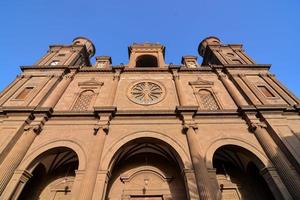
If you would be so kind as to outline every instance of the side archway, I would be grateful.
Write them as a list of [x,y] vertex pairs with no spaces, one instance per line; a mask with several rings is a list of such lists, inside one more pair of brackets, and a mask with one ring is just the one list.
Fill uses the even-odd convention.
[[241,140],[243,139],[229,138],[223,138],[216,140],[210,145],[206,151],[205,156],[206,166],[209,168],[213,168],[213,158],[214,154],[217,150],[219,148],[226,145],[235,145],[240,147],[246,149],[254,155],[255,155],[255,161],[257,165],[261,168],[266,167],[266,168],[273,167],[273,166],[269,160],[266,156],[262,151],[258,149],[254,146],[246,141]]
[[[275,199],[271,191],[274,187],[273,183],[269,183],[271,182],[263,176],[261,172],[266,170],[268,166],[272,165],[267,160],[261,160],[265,157],[259,154],[258,150],[253,146],[240,141],[236,141],[228,144],[225,144],[223,140],[222,145],[213,145],[215,149],[213,153],[209,151],[207,152],[212,153],[212,157],[207,164],[216,170],[216,179],[220,189],[223,198],[225,199],[230,196],[231,199],[262,199]],[[256,153],[255,155],[253,151]]]
[[42,155],[42,154],[50,149],[61,147],[69,148],[70,149],[75,152],[78,157],[79,162],[78,169],[79,170],[84,170],[86,166],[86,155],[83,149],[76,141],[70,140],[54,140],[56,141],[51,141],[47,143],[44,143],[33,149],[24,159],[21,163],[19,167],[19,169],[23,170],[25,169],[29,171],[34,167],[35,160],[39,159],[40,155]]
[[75,177],[75,174],[78,169],[79,161],[78,156],[75,151],[67,147],[55,147],[45,151],[33,159],[31,163],[27,166],[26,170],[31,173],[31,176],[24,186],[24,183],[21,188],[17,188],[17,191],[20,191],[20,194],[15,194],[13,199],[28,200],[36,200],[40,199],[49,200],[54,200],[65,199],[67,200],[72,198],[72,189]]

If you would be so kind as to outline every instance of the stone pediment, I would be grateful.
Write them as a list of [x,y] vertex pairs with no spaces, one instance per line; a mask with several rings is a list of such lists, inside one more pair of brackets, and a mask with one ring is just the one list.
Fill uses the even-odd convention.
[[103,84],[103,82],[98,82],[100,81],[95,80],[95,78],[91,78],[90,80],[81,82],[78,83],[79,86],[102,86]]
[[199,78],[195,81],[190,81],[189,84],[192,85],[213,85],[214,83],[215,82],[205,80],[200,77],[197,77]]

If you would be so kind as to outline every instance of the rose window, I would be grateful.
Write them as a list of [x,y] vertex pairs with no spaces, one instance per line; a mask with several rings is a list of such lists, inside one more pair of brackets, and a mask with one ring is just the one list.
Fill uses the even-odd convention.
[[129,92],[129,97],[132,101],[136,103],[145,105],[149,105],[157,103],[163,99],[164,92],[163,87],[153,82],[148,81],[145,81],[134,84],[130,89]]

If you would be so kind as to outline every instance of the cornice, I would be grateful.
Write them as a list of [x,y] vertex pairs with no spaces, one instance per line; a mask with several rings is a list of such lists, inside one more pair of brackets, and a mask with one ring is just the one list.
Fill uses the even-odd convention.
[[[269,70],[271,68],[271,64],[225,64],[224,63],[223,68],[232,69],[242,69],[240,70],[249,69],[265,69]],[[213,67],[215,66],[213,65],[212,65]]]
[[32,113],[35,109],[35,107],[23,106],[4,106],[3,108],[2,106],[2,111],[6,113],[10,112],[11,113]]
[[49,70],[58,69],[65,69],[69,68],[69,66],[63,65],[54,65],[56,66],[48,65],[30,65],[28,66],[21,66],[19,67],[23,70],[32,69],[51,69]]
[[194,114],[197,116],[218,116],[223,115],[221,116],[228,115],[237,115],[235,116],[239,115],[239,113],[237,109],[228,109],[224,110],[196,110],[198,111]]
[[103,106],[99,107],[94,107],[94,112],[99,113],[116,113],[117,109],[117,107],[113,106]]
[[52,114],[53,117],[71,117],[69,116],[76,117],[95,117],[96,115],[94,111],[54,111]]
[[117,111],[115,115],[117,116],[132,115],[137,116],[135,115],[144,116],[148,116],[152,115],[150,116],[159,115],[157,116],[162,115],[174,115],[176,114],[174,110],[119,110],[121,111]]

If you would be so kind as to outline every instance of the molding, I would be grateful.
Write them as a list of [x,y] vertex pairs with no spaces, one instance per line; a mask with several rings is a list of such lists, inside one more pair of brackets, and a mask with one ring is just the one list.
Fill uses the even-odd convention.
[[28,113],[28,112],[32,113],[35,109],[35,107],[23,106],[3,106],[2,108],[3,112],[8,113],[8,112],[23,113]]
[[27,70],[59,70],[57,69],[61,70],[65,70],[70,71],[69,68],[76,69],[80,68],[77,66],[72,66],[72,67],[64,65],[54,65],[56,66],[48,65],[32,65],[30,66],[20,66],[21,71],[23,71],[23,72]]
[[265,69],[269,70],[271,68],[271,64],[225,64],[223,66],[226,68],[228,68],[240,69],[244,70],[245,68],[254,69]]
[[159,115],[157,116],[164,115],[174,115],[176,114],[174,110],[121,110],[116,112],[116,116],[128,115],[132,115],[147,116],[151,115],[152,116]]
[[90,80],[81,82],[78,83],[78,86],[103,86],[104,83],[102,82],[97,81],[95,78],[91,78]]
[[214,85],[214,82],[212,81],[208,81],[203,79],[199,76],[196,81],[190,81],[189,84],[192,85]]
[[195,112],[195,114],[198,110],[199,106],[176,106],[176,112]]
[[115,113],[117,111],[117,107],[113,106],[101,106],[99,107],[94,107],[94,112],[99,113],[103,113],[101,112],[108,113]]
[[198,111],[194,114],[201,116],[199,115],[204,115],[206,116],[211,115],[209,116],[217,115],[215,116],[226,115],[239,115],[239,113],[237,109],[228,109],[224,110],[196,110]]

